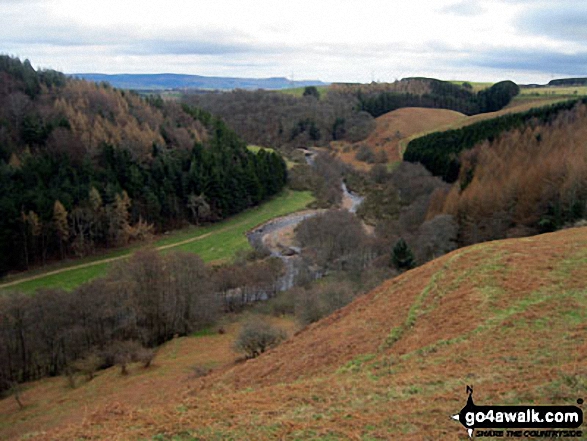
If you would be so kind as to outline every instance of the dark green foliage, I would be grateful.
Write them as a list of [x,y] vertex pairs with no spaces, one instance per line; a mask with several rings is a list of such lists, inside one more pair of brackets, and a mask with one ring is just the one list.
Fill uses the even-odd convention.
[[403,238],[400,238],[396,243],[393,248],[391,256],[391,262],[393,266],[399,270],[406,270],[415,267],[415,260],[412,252]]
[[[90,148],[81,138],[74,137],[68,119],[58,113],[48,114],[46,110],[63,92],[60,88],[68,82],[63,74],[53,71],[36,71],[26,62],[0,55],[0,80],[5,82],[5,90],[0,91],[0,124],[3,137],[0,145],[0,276],[11,270],[27,269],[30,264],[39,264],[61,255],[62,245],[67,255],[71,249],[77,254],[85,254],[96,248],[112,246],[115,226],[113,219],[114,201],[125,192],[130,199],[129,216],[123,223],[134,225],[141,219],[154,225],[157,231],[178,227],[190,222],[197,223],[222,219],[256,205],[281,191],[287,180],[286,163],[277,153],[261,150],[257,153],[251,152],[243,141],[219,119],[202,110],[185,105],[181,107],[163,102],[160,98],[151,97],[144,103],[133,101],[138,116],[163,115],[160,128],[165,144],[152,146],[150,156],[148,146],[141,155],[131,146],[101,144]],[[53,219],[53,206],[58,199],[69,215],[68,222],[71,229],[68,240],[63,243],[57,240]],[[90,122],[98,113],[103,119],[112,117],[109,101],[110,86],[104,86],[106,91],[97,94],[86,116]],[[176,128],[191,125],[208,134],[204,144],[188,138],[178,147]],[[104,205],[98,209],[90,209],[89,193],[93,187],[97,190]],[[32,224],[23,218],[31,212],[38,217],[41,231],[32,232]],[[190,206],[190,197],[202,197],[198,216],[194,218],[194,206]],[[310,123],[306,128],[313,137],[320,137],[314,126]]]
[[306,133],[308,134],[310,140],[315,141],[320,140],[320,131],[317,126],[314,120],[307,118],[306,119],[298,121],[298,123],[292,128],[290,140],[294,140],[300,135]]
[[[413,140],[408,144],[404,157],[405,161],[421,163],[435,175],[441,177],[448,182],[455,182],[459,176],[460,166],[459,155],[461,151],[468,149],[485,140],[493,140],[506,131],[522,127],[526,124],[538,124],[550,121],[563,111],[568,110],[578,103],[576,99],[540,108],[532,109],[526,112],[506,115],[496,118],[479,122],[459,129],[433,133]],[[583,98],[580,102],[587,103],[587,99]]]
[[519,93],[519,87],[511,81],[503,81],[475,94],[470,87],[459,86],[448,82],[432,79],[421,79],[429,83],[430,92],[419,95],[407,93],[389,92],[382,92],[371,94],[358,93],[361,109],[376,117],[397,109],[405,107],[417,107],[451,109],[469,115],[499,110],[509,103],[513,97]]
[[303,96],[311,96],[316,98],[317,99],[321,98],[320,97],[320,94],[318,90],[315,86],[308,86],[304,88]]
[[515,96],[519,94],[520,90],[519,86],[511,81],[503,81],[493,85],[490,88],[480,91],[477,96],[481,113],[497,111],[506,106],[511,100]]
[[345,119],[340,117],[338,117],[334,122],[332,130],[332,140],[339,140],[344,138],[346,133],[345,124]]

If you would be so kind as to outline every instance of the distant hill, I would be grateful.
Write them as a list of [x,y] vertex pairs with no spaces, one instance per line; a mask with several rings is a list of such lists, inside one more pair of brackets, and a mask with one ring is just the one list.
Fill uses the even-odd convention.
[[584,78],[575,78],[559,79],[551,80],[548,84],[548,86],[583,86],[587,85],[587,78],[583,77]]
[[161,74],[112,74],[114,75],[95,73],[77,73],[70,76],[96,82],[107,82],[119,89],[145,90],[191,89],[220,90],[246,89],[251,90],[262,89],[277,90],[298,87],[328,85],[318,80],[298,81],[291,81],[284,77],[277,77],[260,79],[250,78],[211,77],[196,75],[172,74],[167,73]]

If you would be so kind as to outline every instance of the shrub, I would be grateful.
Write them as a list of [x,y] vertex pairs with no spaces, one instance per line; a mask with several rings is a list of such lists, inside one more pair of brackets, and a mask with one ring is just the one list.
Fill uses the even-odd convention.
[[365,145],[361,145],[355,155],[355,159],[359,161],[370,163],[374,163],[376,158],[376,156],[370,148]]
[[283,292],[278,293],[275,298],[271,299],[268,303],[269,311],[272,315],[277,316],[289,315],[295,313],[295,302],[296,292],[298,291],[295,287],[294,289]]
[[312,289],[300,292],[296,296],[296,316],[301,324],[306,325],[315,322],[341,308],[351,302],[354,298],[355,294],[350,284],[343,282],[335,281],[323,285],[315,286]]
[[85,376],[87,381],[89,381],[93,379],[96,372],[104,363],[103,358],[97,354],[92,352],[80,359],[79,359],[72,363],[72,368],[73,372],[78,372]]
[[260,355],[270,348],[277,345],[286,338],[285,331],[279,327],[275,327],[265,320],[255,317],[247,321],[243,326],[234,344],[235,350],[245,354],[246,358],[254,358]]
[[128,375],[127,365],[132,362],[139,361],[138,356],[144,349],[142,345],[136,341],[130,340],[125,341],[115,341],[108,347],[102,353],[105,364],[110,366],[114,365],[118,365],[121,369],[120,373],[123,375]]
[[149,368],[151,365],[154,358],[156,354],[156,350],[151,348],[141,348],[136,352],[135,357],[136,361],[140,362],[142,363],[144,368]]

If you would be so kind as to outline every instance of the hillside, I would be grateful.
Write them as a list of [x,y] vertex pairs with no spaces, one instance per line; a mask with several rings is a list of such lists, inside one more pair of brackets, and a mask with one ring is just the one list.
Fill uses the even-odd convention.
[[246,89],[254,90],[259,89],[277,90],[309,86],[321,86],[327,84],[317,80],[299,81],[293,81],[283,77],[265,78],[261,79],[255,78],[214,77],[197,75],[173,74],[113,74],[87,73],[77,73],[70,76],[96,82],[106,82],[117,88],[136,90],[147,90],[151,91],[175,89],[190,89],[223,90]]
[[220,120],[199,109],[151,97],[146,100],[135,94],[80,80],[70,79],[58,72],[33,69],[30,62],[0,55],[0,186],[3,191],[0,195],[0,277],[11,271],[22,271],[70,256],[83,257],[104,249],[119,246],[192,223],[214,222],[255,206],[279,192],[285,184],[287,172],[285,162],[277,153],[264,150],[252,153],[243,141]]
[[386,155],[386,163],[392,164],[403,159],[403,154],[408,143],[412,140],[430,133],[439,132],[456,129],[509,114],[520,113],[566,100],[565,97],[554,96],[550,97],[545,96],[529,99],[519,96],[502,110],[469,116],[451,110],[422,108],[402,108],[387,113],[375,119],[376,124],[375,128],[366,139],[352,144],[343,141],[331,143],[331,147],[336,151],[336,157],[357,169],[365,171],[370,169],[373,165],[356,159],[357,150],[364,144],[375,153],[384,151]]
[[366,139],[355,144],[352,148],[344,148],[349,144],[343,143],[332,143],[337,152],[337,158],[360,169],[369,168],[366,163],[358,161],[355,157],[357,145],[366,145],[375,152],[384,151],[387,156],[387,162],[392,163],[401,161],[403,153],[401,149],[403,140],[425,132],[430,132],[442,127],[454,124],[462,120],[469,119],[464,114],[450,110],[441,109],[413,108],[408,107],[399,109],[385,114],[375,119],[376,124],[375,128]]
[[[465,404],[465,385],[474,384],[477,403],[496,404],[573,404],[584,395],[587,355],[587,227],[532,237],[485,243],[458,250],[389,281],[343,309],[300,332],[284,344],[257,359],[230,366],[197,380],[181,379],[186,389],[164,403],[146,400],[139,405],[121,395],[112,395],[109,403],[72,411],[73,417],[50,431],[35,410],[41,404],[35,394],[36,386],[27,390],[22,397],[31,406],[20,415],[13,400],[3,400],[0,426],[5,433],[23,424],[21,435],[28,431],[27,439],[267,439],[402,439],[417,440],[468,439],[462,426],[448,418]],[[49,414],[60,416],[70,393],[64,388],[61,397],[54,397]],[[76,395],[98,386],[92,382],[75,390]],[[130,384],[137,375],[111,380]],[[159,381],[154,376],[150,388],[159,389]]]

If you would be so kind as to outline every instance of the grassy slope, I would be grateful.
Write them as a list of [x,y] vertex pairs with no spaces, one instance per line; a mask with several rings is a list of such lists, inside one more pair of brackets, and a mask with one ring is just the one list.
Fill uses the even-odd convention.
[[[185,391],[185,386],[197,376],[196,370],[203,371],[233,364],[239,355],[232,350],[232,343],[238,334],[246,315],[229,319],[214,328],[197,333],[193,336],[174,339],[160,347],[150,369],[145,369],[139,364],[130,365],[129,376],[122,377],[116,367],[99,372],[93,380],[88,382],[80,376],[76,378],[77,389],[68,388],[65,378],[61,377],[45,379],[26,385],[22,393],[22,400],[26,407],[23,411],[18,411],[16,402],[11,398],[0,401],[0,439],[15,439],[25,434],[34,434],[41,439],[44,431],[52,427],[73,423],[79,423],[94,412],[95,408],[108,406],[113,412],[121,404],[145,408],[163,405],[178,399]],[[272,318],[273,324],[286,330],[289,336],[296,331],[297,326],[293,318]],[[224,330],[224,334],[217,333],[220,326]]]
[[[303,209],[314,199],[309,192],[297,192],[287,191],[268,202],[256,208],[248,210],[225,221],[205,227],[192,227],[172,233],[153,242],[151,246],[166,250],[171,249],[192,252],[198,254],[205,262],[216,262],[230,260],[238,251],[250,248],[245,233],[252,228],[273,218]],[[0,284],[0,288],[31,292],[42,287],[58,287],[70,290],[91,279],[105,274],[109,266],[118,259],[128,256],[138,248],[134,247],[103,255],[98,258],[82,259],[69,264],[59,265],[52,268],[48,268],[36,273],[22,273],[16,278],[3,281],[4,285]],[[18,283],[10,286],[5,285],[14,282]],[[23,281],[32,277],[32,280]]]
[[[388,162],[393,163],[401,160],[402,153],[399,148],[401,141],[416,134],[434,130],[439,127],[449,125],[466,118],[464,114],[450,110],[440,109],[414,108],[403,108],[388,113],[376,118],[376,127],[366,140],[356,143],[359,145],[364,144],[368,146],[374,151],[386,151]],[[340,143],[337,148],[337,156],[346,163],[350,164],[359,169],[366,169],[370,167],[365,163],[355,159],[356,150],[345,151],[345,143]]]
[[[492,242],[460,249],[387,282],[345,308],[296,334],[292,339],[259,358],[218,371],[201,379],[186,382],[184,394],[154,407],[126,404],[121,397],[111,397],[115,405],[89,407],[84,422],[31,439],[174,439],[188,440],[203,439],[300,439],[319,440],[351,439],[468,440],[463,427],[448,418],[465,406],[465,385],[474,384],[476,404],[574,404],[587,388],[587,227],[533,237]],[[2,402],[5,425],[14,425],[20,420],[12,400]],[[30,390],[28,399],[32,409],[35,405],[35,389]],[[63,404],[55,404],[55,413],[68,402],[64,392]],[[159,388],[154,378],[152,388]]]
[[[368,170],[373,166],[355,159],[356,150],[360,144],[366,144],[375,151],[386,150],[389,164],[400,161],[407,145],[411,140],[433,132],[442,131],[463,127],[477,122],[511,113],[523,112],[535,107],[539,107],[572,98],[572,96],[556,94],[527,95],[523,93],[517,97],[505,108],[499,111],[470,116],[466,116],[458,112],[442,109],[412,108],[404,108],[393,111],[381,116],[376,119],[376,128],[367,139],[352,146],[345,142],[332,143],[337,155],[343,162],[347,163],[360,170]],[[398,131],[401,136],[396,136]]]

